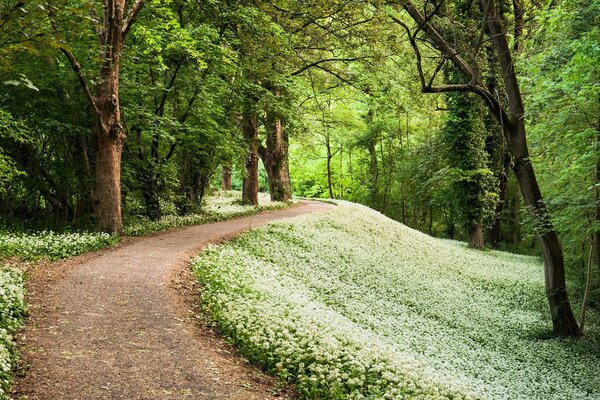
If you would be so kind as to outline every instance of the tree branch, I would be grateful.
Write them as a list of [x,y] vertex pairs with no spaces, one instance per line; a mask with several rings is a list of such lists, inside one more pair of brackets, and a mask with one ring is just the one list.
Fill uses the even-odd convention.
[[123,22],[122,30],[121,31],[124,38],[127,35],[130,29],[141,9],[144,3],[144,0],[136,0],[128,12],[127,16]]
[[64,47],[60,47],[61,52],[66,56],[70,63],[72,69],[76,74],[85,95],[92,109],[96,115],[100,115],[101,113],[97,105],[94,97],[91,93],[88,86],[87,82],[84,77],[80,65],[73,54],[73,53]]
[[310,68],[315,67],[323,63],[337,61],[346,62],[350,62],[358,60],[365,57],[355,57],[353,58],[332,58],[319,60],[312,63],[306,65],[298,70],[297,70],[290,74],[290,76],[295,76],[300,74]]

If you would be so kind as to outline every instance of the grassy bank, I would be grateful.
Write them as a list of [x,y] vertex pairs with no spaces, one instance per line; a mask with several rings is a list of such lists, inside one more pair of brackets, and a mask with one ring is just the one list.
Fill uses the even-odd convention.
[[551,329],[543,285],[543,266],[539,259],[500,252],[470,249],[458,242],[436,239],[406,227],[362,206],[342,202],[335,210],[271,224],[243,235],[230,243],[213,247],[193,261],[193,268],[203,287],[202,300],[224,333],[252,360],[283,379],[295,383],[305,399],[399,399],[480,398],[505,400],[516,399],[598,399],[600,390],[600,327],[595,316],[588,326],[588,337],[579,341],[547,339]]

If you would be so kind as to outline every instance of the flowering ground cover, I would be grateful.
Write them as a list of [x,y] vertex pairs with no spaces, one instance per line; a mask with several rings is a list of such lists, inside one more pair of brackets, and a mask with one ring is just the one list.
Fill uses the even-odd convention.
[[[119,236],[98,232],[83,232],[59,233],[47,230],[36,232],[0,230],[0,399],[5,399],[9,390],[13,368],[17,356],[12,335],[21,324],[25,315],[24,292],[24,274],[21,269],[2,266],[2,259],[13,258],[17,260],[29,261],[44,258],[52,260],[62,259],[109,246],[118,242]],[[240,197],[239,192],[226,192],[208,198],[202,213],[185,216],[166,216],[159,221],[154,222],[142,218],[126,221],[124,230],[127,235],[135,236],[176,227],[212,222],[253,214],[263,210],[285,208],[289,203],[271,203],[266,194],[260,194],[261,207],[238,204],[236,199]]]
[[240,197],[240,192],[232,191],[227,192],[220,192],[207,198],[204,206],[202,212],[181,216],[173,214],[166,215],[157,221],[152,221],[144,217],[131,218],[130,220],[125,222],[124,233],[129,236],[141,236],[148,233],[180,227],[214,222],[251,215],[261,211],[281,209],[289,206],[291,202],[287,203],[283,202],[271,202],[268,194],[263,193],[259,193],[259,206],[255,206],[243,204],[238,201]]
[[[61,233],[46,230],[37,232],[29,232],[0,230],[0,259],[12,257],[16,257],[25,260],[34,260],[40,258],[47,258],[53,260],[66,258],[107,247],[118,242],[120,237],[106,233],[85,231]],[[151,221],[143,217],[126,219],[124,225],[124,235],[131,236],[139,236],[158,231],[162,231],[173,228],[213,222],[250,215],[261,211],[279,209],[287,207],[290,203],[274,202],[270,201],[268,194],[260,193],[259,198],[260,206],[255,206],[240,204],[237,200],[240,196],[240,192],[221,192],[207,198],[201,213],[182,216],[174,215],[166,215],[158,221]]]
[[17,269],[0,266],[0,399],[6,398],[9,389],[12,376],[12,368],[16,359],[15,346],[12,335],[21,324],[25,315],[24,292],[24,279],[23,272]]
[[249,359],[280,377],[283,381],[295,383],[303,399],[448,399],[475,398],[506,400],[600,399],[600,325],[596,315],[587,324],[587,336],[579,341],[553,339],[547,334],[551,331],[543,284],[543,266],[540,259],[500,252],[470,249],[460,242],[436,239],[406,227],[362,206],[340,202],[336,210],[273,223],[245,234],[229,243],[211,247],[193,260],[192,267],[202,286],[202,302],[224,334],[232,340]]
[[32,233],[16,232],[5,232],[0,232],[0,258],[13,257],[18,257],[25,260],[32,260],[43,257],[55,260],[69,257],[91,251],[97,250],[118,242],[118,237],[110,234],[98,232],[86,232],[58,233],[51,231],[44,231]]

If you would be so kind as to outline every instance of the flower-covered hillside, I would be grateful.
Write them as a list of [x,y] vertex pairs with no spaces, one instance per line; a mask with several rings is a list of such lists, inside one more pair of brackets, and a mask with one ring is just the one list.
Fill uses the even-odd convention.
[[363,399],[438,398],[535,399],[600,399],[600,331],[597,319],[588,324],[588,337],[580,341],[568,341],[546,338],[551,329],[544,293],[542,264],[538,259],[501,252],[470,249],[458,242],[436,239],[401,225],[368,208],[340,202],[335,210],[274,223],[243,235],[231,243],[213,247],[194,260],[193,267],[203,286],[203,301],[225,334],[234,340],[248,357],[286,380],[296,383],[304,398]]

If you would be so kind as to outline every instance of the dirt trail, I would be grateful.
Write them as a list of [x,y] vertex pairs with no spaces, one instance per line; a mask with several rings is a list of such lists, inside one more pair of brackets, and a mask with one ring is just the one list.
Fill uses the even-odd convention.
[[27,326],[20,335],[21,351],[26,375],[15,383],[13,398],[34,400],[77,399],[265,399],[288,397],[285,393],[277,394],[276,382],[234,354],[227,344],[199,320],[195,306],[199,296],[190,287],[191,280],[187,266],[188,259],[209,243],[220,241],[270,221],[328,209],[333,206],[316,202],[303,202],[298,206],[283,210],[266,212],[249,217],[192,227],[134,240],[121,246],[82,256],[35,271],[32,275],[29,286],[30,318]]

